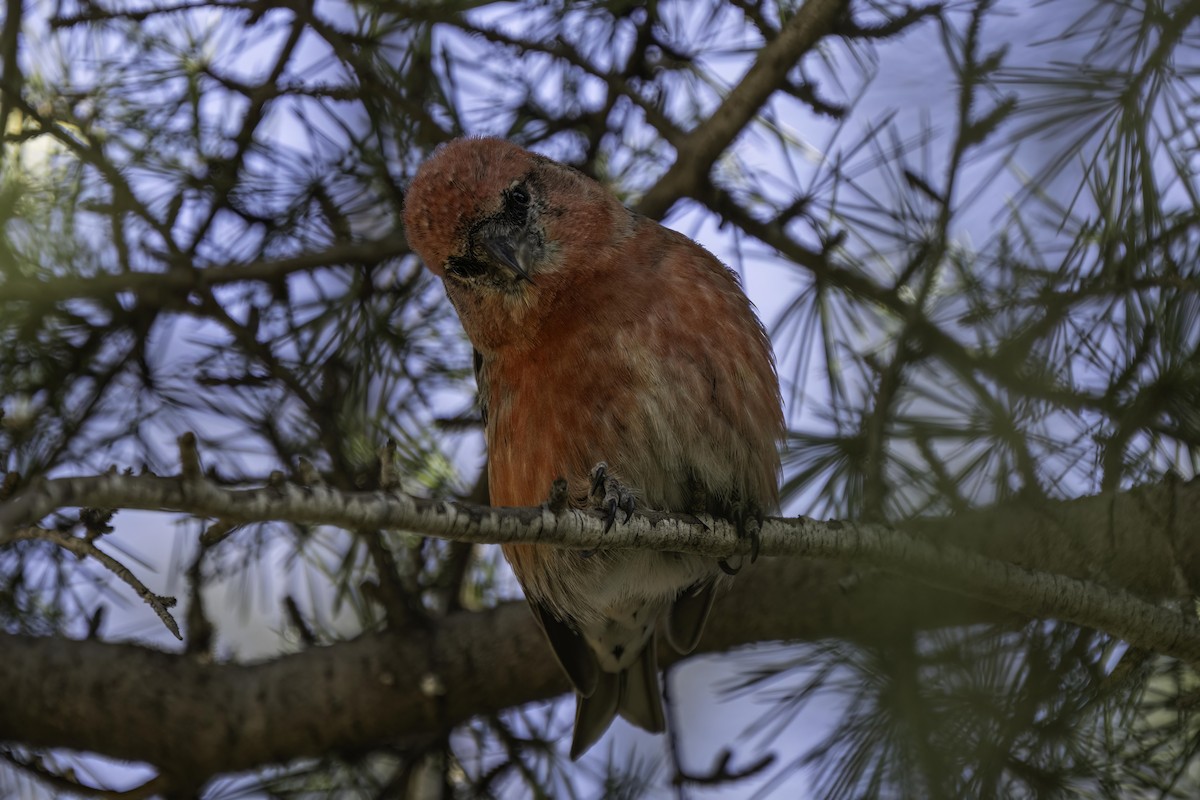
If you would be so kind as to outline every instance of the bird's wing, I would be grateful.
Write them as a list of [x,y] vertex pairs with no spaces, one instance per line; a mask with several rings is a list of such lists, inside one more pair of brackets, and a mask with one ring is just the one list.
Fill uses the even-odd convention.
[[600,673],[598,661],[582,636],[567,624],[559,619],[544,605],[533,599],[529,599],[530,605],[546,636],[557,659],[578,693],[587,698],[595,692]]

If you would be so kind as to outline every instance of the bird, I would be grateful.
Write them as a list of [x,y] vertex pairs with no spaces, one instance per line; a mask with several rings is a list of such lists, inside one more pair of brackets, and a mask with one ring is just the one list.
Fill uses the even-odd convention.
[[[608,525],[639,508],[726,518],[746,534],[777,506],[784,419],[778,379],[769,339],[735,273],[691,239],[625,207],[610,190],[578,170],[499,138],[463,137],[443,144],[419,167],[405,194],[404,223],[408,245],[441,280],[473,349],[478,395],[484,423],[490,498],[493,506],[535,506],[545,502],[556,479],[565,481],[570,506],[602,510]],[[591,551],[519,542],[501,548],[577,697],[571,757],[577,759],[601,738],[617,715],[652,733],[666,729],[656,656],[659,633],[681,654],[696,648],[717,589],[733,569],[716,559],[689,554],[599,548]]]

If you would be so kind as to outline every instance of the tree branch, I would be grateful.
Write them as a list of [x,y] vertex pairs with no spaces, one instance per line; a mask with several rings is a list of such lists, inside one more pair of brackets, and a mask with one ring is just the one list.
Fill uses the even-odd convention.
[[678,147],[675,162],[636,205],[637,212],[656,219],[661,218],[679,197],[690,196],[707,181],[712,164],[743,130],[769,97],[783,85],[787,74],[802,56],[833,28],[837,19],[848,7],[846,0],[807,0],[773,39],[764,46],[745,75],[708,119],[689,132]]
[[[1102,630],[1142,648],[1200,664],[1200,623],[1194,616],[1156,605],[1133,594],[1156,599],[1188,597],[1200,582],[1200,481],[1187,484],[1172,482],[1118,495],[1109,494],[1067,502],[1038,501],[994,507],[947,519],[915,520],[898,529],[852,522],[769,519],[761,530],[762,555],[831,558],[872,567],[1009,609],[1025,617],[1050,617]],[[569,509],[557,514],[546,508],[493,508],[454,501],[425,499],[394,492],[343,492],[324,485],[305,487],[286,484],[259,489],[228,489],[206,480],[111,474],[93,477],[59,479],[35,483],[0,506],[0,545],[12,538],[19,526],[31,524],[58,508],[91,506],[179,511],[239,523],[285,520],[347,528],[401,529],[458,541],[478,543],[533,542],[585,549],[626,548],[693,553],[721,559],[748,552],[748,542],[739,539],[733,526],[718,520],[645,512],[606,533],[599,514]],[[1101,577],[1112,589],[1093,582]]]
[[[470,718],[563,694],[569,687],[525,604],[511,602],[485,612],[452,612],[434,628],[417,627],[312,649],[259,664],[215,664],[201,657],[161,653],[137,645],[0,635],[0,685],[6,687],[0,738],[34,747],[64,747],[157,764],[176,782],[324,753],[364,751],[386,739],[428,741]],[[848,568],[820,560],[770,559],[749,567],[717,604],[698,651],[711,652],[769,639],[814,640],[831,637],[867,642],[882,641],[916,625],[930,627],[1014,620],[991,606],[948,598],[945,594],[876,574],[864,576],[848,591]],[[682,658],[664,647],[659,658],[667,665]],[[435,697],[423,692],[422,685],[445,687]],[[163,736],[162,731],[188,731],[188,736]]]
[[64,532],[35,527],[14,530],[9,537],[13,540],[35,540],[48,542],[72,553],[81,558],[92,558],[100,562],[103,566],[128,585],[142,600],[148,604],[176,639],[183,640],[178,625],[170,613],[170,608],[176,604],[176,598],[160,596],[152,592],[133,572],[117,559],[101,550],[90,538],[74,536]]
[[[279,259],[172,269],[162,272],[134,272],[101,274],[85,278],[74,276],[49,280],[25,279],[11,279],[0,283],[3,303],[29,301],[41,304],[70,299],[89,298],[106,298],[122,292],[136,293],[173,291],[185,292],[211,286],[252,281],[269,282],[281,281],[291,274],[347,264],[373,264],[409,253],[403,235],[393,234],[380,240],[333,244],[323,250],[302,253]],[[163,258],[177,264],[178,256],[162,253]]]

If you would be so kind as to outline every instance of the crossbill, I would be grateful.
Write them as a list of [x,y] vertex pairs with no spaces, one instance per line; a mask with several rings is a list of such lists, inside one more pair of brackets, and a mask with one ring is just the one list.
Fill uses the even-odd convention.
[[[497,138],[464,138],[443,145],[416,174],[406,198],[405,223],[409,245],[441,280],[475,349],[476,372],[485,425],[491,500],[496,506],[530,506],[544,502],[555,479],[565,477],[573,505],[604,508],[609,520],[637,504],[663,511],[711,514],[745,524],[777,504],[780,441],[784,427],[778,381],[768,339],[735,275],[699,244],[624,207],[611,192],[576,170]],[[687,653],[697,644],[721,573],[716,560],[687,554],[621,550],[588,552],[536,544],[512,544],[502,548],[578,697],[571,757],[576,759],[601,737],[617,714],[651,732],[665,729],[654,642],[660,626],[674,648]]]

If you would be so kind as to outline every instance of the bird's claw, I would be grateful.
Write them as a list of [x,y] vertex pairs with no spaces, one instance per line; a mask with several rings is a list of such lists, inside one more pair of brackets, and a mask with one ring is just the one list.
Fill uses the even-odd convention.
[[[753,507],[748,507],[739,503],[734,508],[730,516],[730,521],[734,524],[738,540],[742,541],[748,538],[750,546],[750,563],[754,563],[759,555],[761,540],[760,532],[764,521],[764,516],[760,509]],[[722,559],[718,561],[719,568],[726,574],[732,576],[738,574],[744,565],[740,559],[736,567],[730,564],[728,560]],[[755,524],[752,529],[749,524],[752,520]]]
[[605,462],[599,462],[592,469],[590,475],[590,500],[604,515],[606,533],[610,530],[616,519],[618,510],[625,512],[624,523],[628,523],[636,508],[636,498],[632,492],[611,475]]

